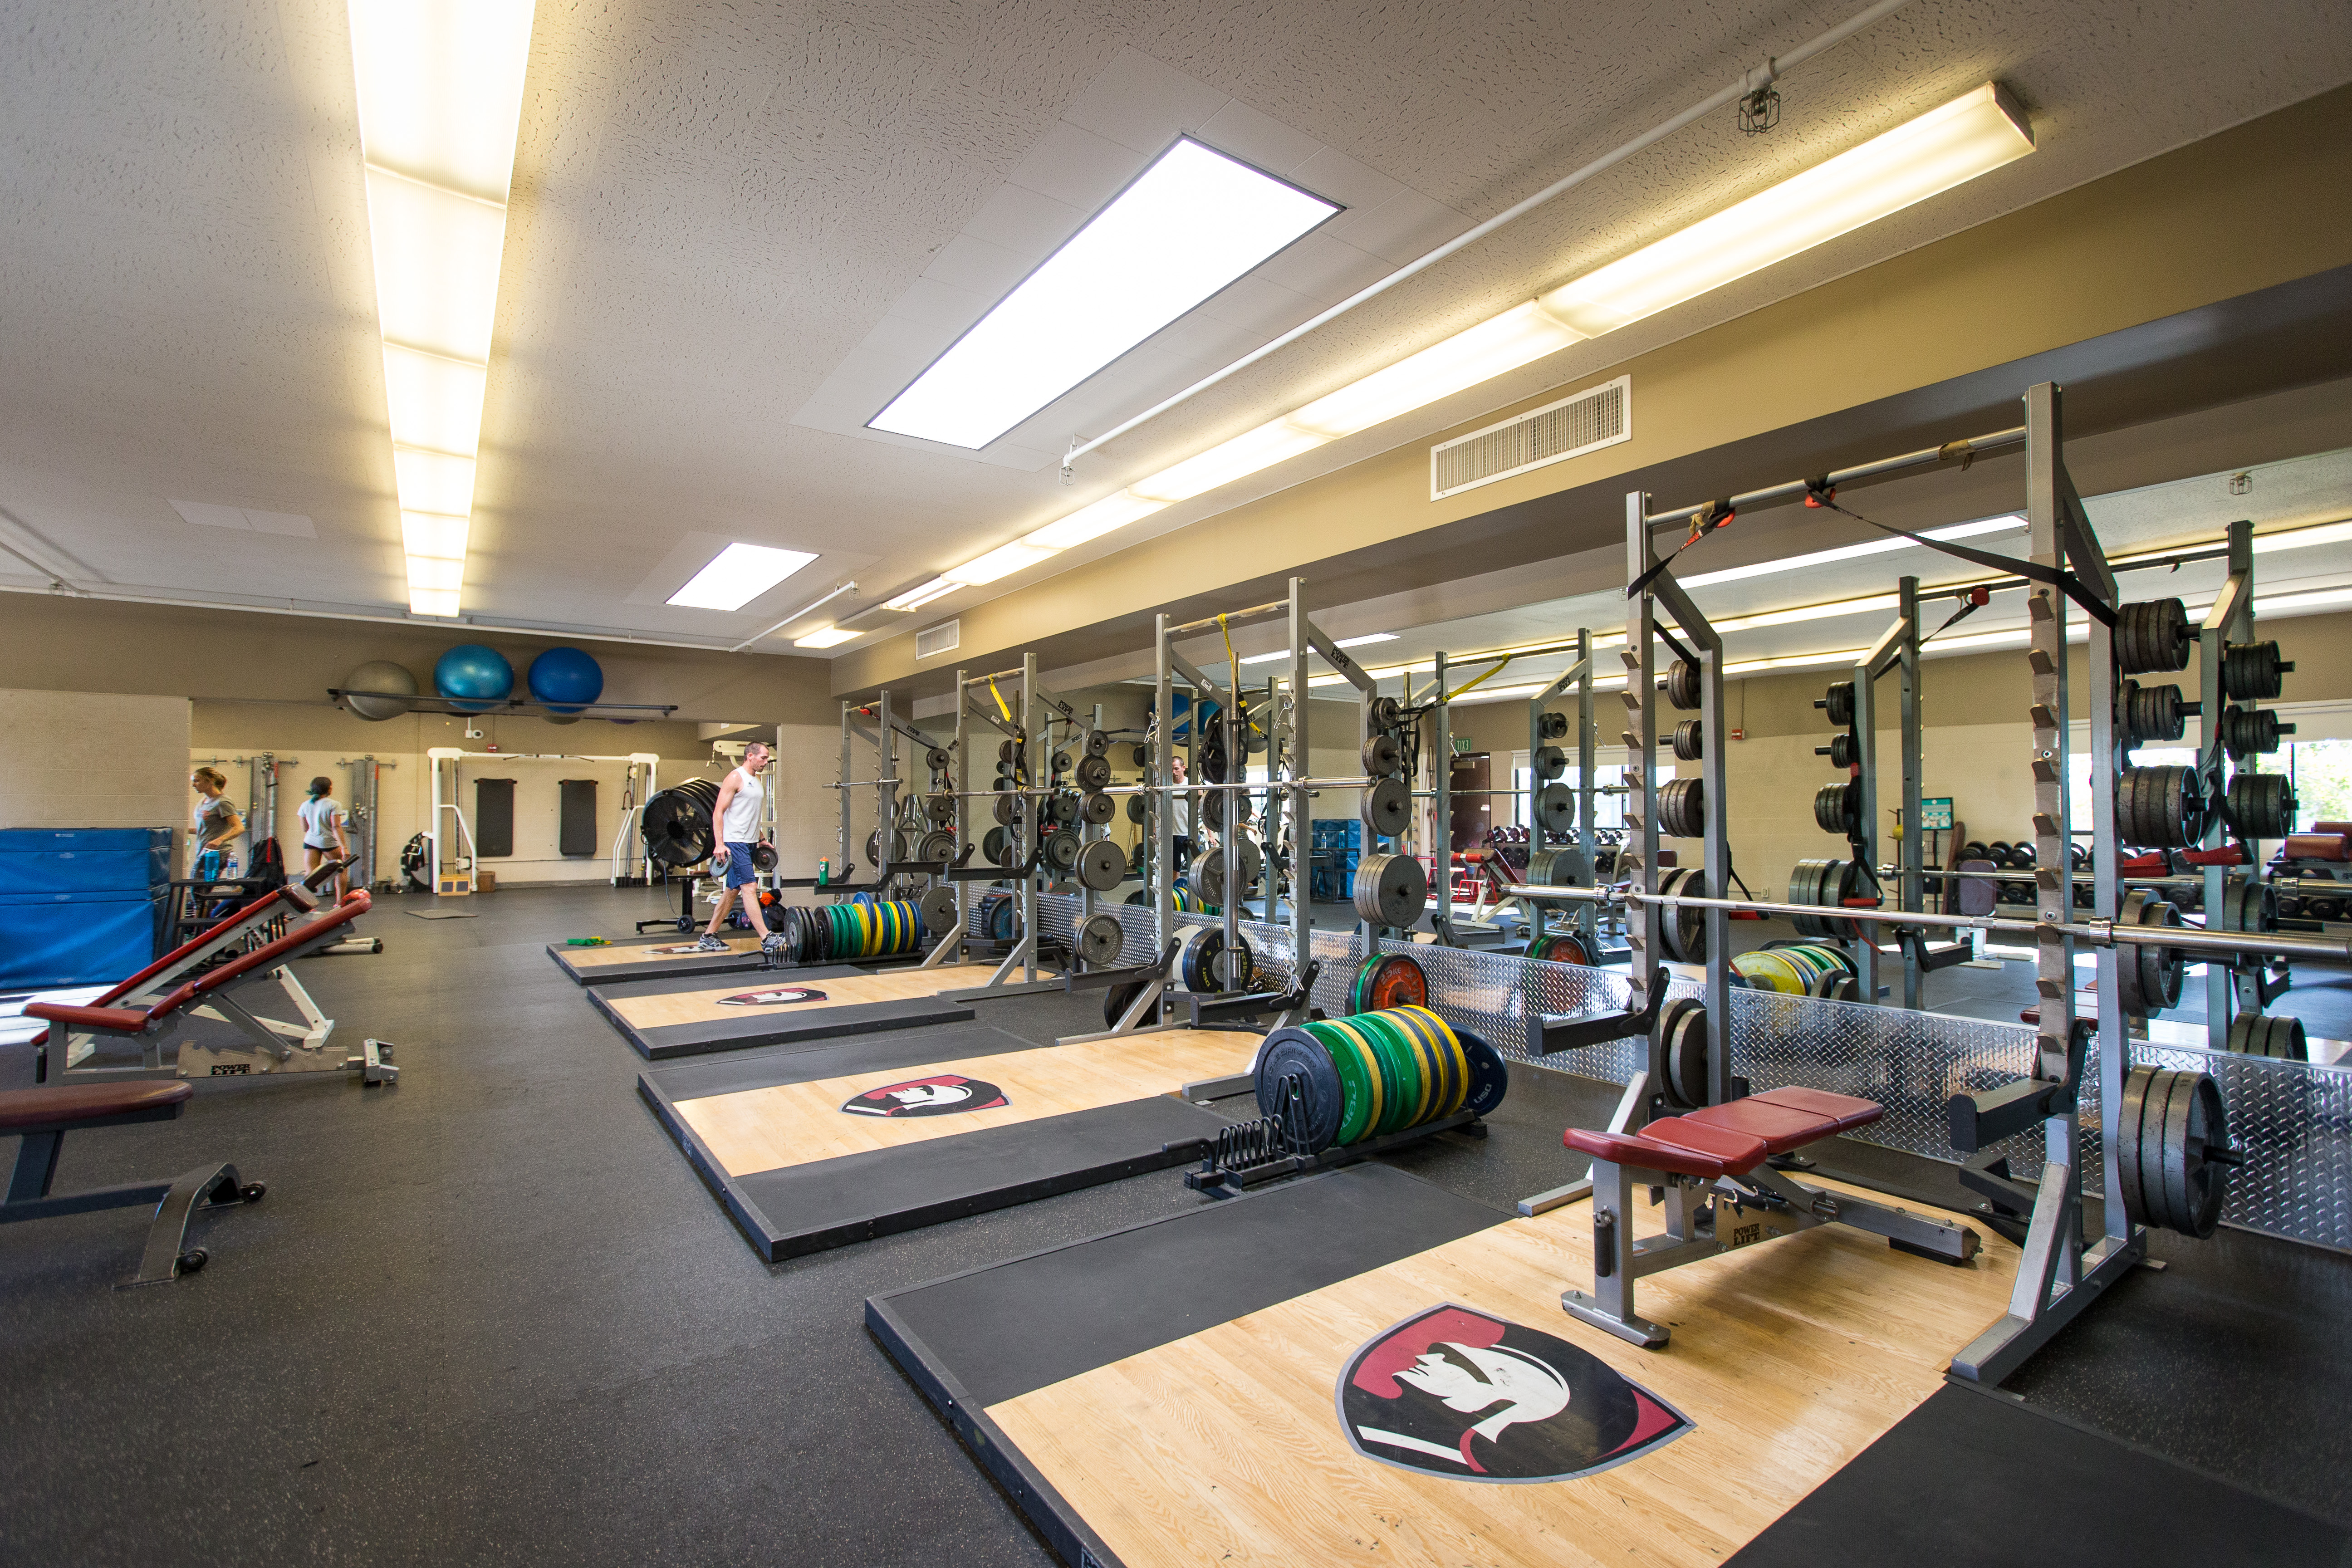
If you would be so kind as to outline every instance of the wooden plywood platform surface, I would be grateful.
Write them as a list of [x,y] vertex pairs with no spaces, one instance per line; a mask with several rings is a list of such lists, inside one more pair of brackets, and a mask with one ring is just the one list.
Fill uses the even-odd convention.
[[[1235,1564],[1659,1565],[1720,1564],[1940,1387],[1949,1356],[2004,1311],[2018,1250],[1990,1235],[1974,1264],[1958,1268],[1894,1251],[1882,1238],[1829,1226],[1643,1279],[1640,1310],[1674,1331],[1667,1349],[1647,1352],[1570,1319],[1558,1305],[1562,1288],[1591,1285],[1591,1209],[1583,1205],[1510,1222],[989,1407],[987,1417],[1129,1568]],[[1335,1405],[1341,1376],[1355,1352],[1388,1329],[1444,1302],[1524,1325],[1585,1351],[1690,1419],[1693,1429],[1610,1469],[1568,1480],[1493,1485],[1377,1462],[1350,1448]],[[1922,1486],[1961,1484],[1959,1478],[1922,1478]],[[1664,1228],[1652,1209],[1640,1233]]]
[[[778,1012],[802,1013],[879,1002],[928,999],[944,991],[982,984],[993,970],[986,965],[955,965],[925,970],[909,968],[875,973],[798,979],[791,968],[731,976],[707,988],[637,995],[604,995],[602,1005],[630,1027],[644,1030],[719,1022]],[[730,1003],[726,998],[755,995],[763,992],[788,993],[805,990],[822,993],[821,999],[764,1005]]]
[[[1177,1032],[984,1056],[890,1073],[870,1073],[751,1089],[677,1102],[676,1113],[702,1142],[726,1175],[740,1176],[1136,1100],[1174,1091],[1185,1083],[1245,1070],[1259,1038],[1252,1034]],[[851,1099],[892,1083],[945,1077],[978,1080],[1002,1092],[1003,1105],[948,1114],[898,1117],[856,1114],[841,1109]]]
[[698,953],[694,951],[698,935],[674,934],[646,940],[617,939],[609,945],[597,947],[572,947],[556,943],[551,947],[575,971],[587,973],[618,966],[640,964],[656,958],[689,962],[698,958],[715,960],[759,955],[759,938],[747,932],[722,937],[728,947],[725,953]]

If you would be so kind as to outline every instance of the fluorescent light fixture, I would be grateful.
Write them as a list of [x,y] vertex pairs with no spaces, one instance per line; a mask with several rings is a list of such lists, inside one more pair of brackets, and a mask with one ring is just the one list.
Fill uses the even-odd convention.
[[373,261],[396,479],[408,559],[412,614],[457,616],[507,214],[533,16],[533,0],[348,0]]
[[[1695,588],[1793,571],[1804,570],[1917,546],[1900,537],[1886,537],[1843,547],[1678,578],[1685,588]],[[2022,516],[2009,515],[1920,531],[1922,537],[1938,541],[1951,541],[2020,531],[2027,526]]]
[[1529,301],[1471,328],[1306,405],[1288,417],[1292,425],[1334,438],[1368,428],[1555,353],[1586,336],[1550,316],[1538,302]]
[[934,600],[954,591],[961,585],[944,576],[938,576],[884,603],[884,608],[902,612],[911,612]]
[[856,639],[861,633],[835,626],[830,626],[810,632],[793,640],[796,647],[827,648]]
[[1497,688],[1477,688],[1452,700],[1451,706],[1465,706],[1494,701],[1532,697],[1545,690],[1550,682],[1547,680]]
[[1330,438],[1279,418],[1244,433],[1129,487],[1128,494],[1139,499],[1165,503],[1181,500],[1230,482],[1327,442]]
[[2251,545],[2252,552],[2258,554],[2279,551],[2352,541],[2352,520],[2320,524],[2254,536]]
[[1017,540],[941,574],[944,579],[961,586],[985,584],[1050,557],[1057,552]]
[[2289,614],[2335,606],[2352,601],[2352,588],[2337,588],[2282,595],[2255,600],[2252,608],[2256,616]]
[[1024,536],[1024,542],[1046,550],[1063,550],[1091,541],[1164,508],[1166,502],[1146,500],[1125,490],[1107,496],[1076,512]]
[[[1129,499],[1163,504],[1189,498],[1333,439],[1376,425],[1762,268],[2022,157],[2034,149],[2024,114],[1998,85],[1990,83],[1696,224],[1356,382],[1194,458],[1128,487]],[[1063,522],[1095,514],[1066,539],[1052,523],[1028,536],[1033,542],[1061,547],[1099,536],[1144,512],[1112,521],[1118,510],[1099,501]],[[1843,555],[1827,553],[1685,580],[1687,586],[1800,567]],[[1854,554],[1903,547],[1894,541],[1853,549]]]
[[1588,336],[1597,336],[1759,270],[2023,157],[2034,149],[2025,113],[1996,84],[1987,83],[1887,132],[1540,297],[1547,312]]
[[[1336,640],[1332,646],[1340,649],[1397,640],[1397,634],[1371,634],[1360,637]],[[1261,664],[1291,658],[1291,650],[1285,650],[1243,658],[1238,662],[1244,666]]]
[[389,343],[384,347],[385,382],[394,443],[468,457],[477,451],[486,384],[486,367]]
[[1340,206],[1192,140],[1181,137],[867,423],[869,427],[974,449],[984,447],[1339,211]]
[[466,517],[403,512],[402,521],[404,551],[410,556],[461,562],[465,558],[469,525]]
[[817,558],[815,553],[740,542],[730,543],[665,602],[669,605],[733,611],[754,600]]
[[442,514],[463,518],[470,513],[475,477],[475,458],[395,446],[394,457],[397,497],[403,512]]

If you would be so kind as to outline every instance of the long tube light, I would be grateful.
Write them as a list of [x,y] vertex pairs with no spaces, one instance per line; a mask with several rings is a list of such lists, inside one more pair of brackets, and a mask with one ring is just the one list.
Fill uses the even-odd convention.
[[1753,273],[2011,163],[2033,151],[2033,137],[2021,110],[1997,83],[1987,84],[1754,195],[1287,414],[1146,478],[1024,535],[1016,542],[1029,552],[1004,565],[1003,548],[934,580],[952,587],[990,581],[1344,436],[1357,433]]
[[483,405],[534,0],[349,0],[349,16],[389,419],[412,615],[455,617],[460,610]]

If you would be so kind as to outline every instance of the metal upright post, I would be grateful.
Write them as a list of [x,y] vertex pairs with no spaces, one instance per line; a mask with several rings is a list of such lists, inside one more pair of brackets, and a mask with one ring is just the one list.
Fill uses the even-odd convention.
[[[1038,938],[1037,906],[1039,870],[1044,861],[1035,854],[1044,838],[1043,799],[1033,792],[1022,815],[1029,828],[1025,847],[1033,859],[1020,884],[1024,983],[1034,983],[1036,978],[1035,957]],[[1024,653],[1022,668],[1022,700],[1020,732],[1032,785],[1050,761],[1050,747],[1041,743],[1036,721],[1037,655],[1032,650]]]
[[[2074,1006],[2074,939],[2063,931],[2072,921],[2071,836],[2066,599],[2052,586],[2037,583],[2028,588],[2029,661],[2032,672],[2038,920],[2043,937],[2037,944],[2038,1043],[2042,1078],[2061,1081],[2070,1076]],[[2053,569],[2065,566],[2061,497],[2063,434],[2060,392],[2053,383],[2033,385],[2026,395],[2029,522],[2033,562]],[[2074,1189],[2080,1182],[2079,1127],[2071,1112],[2045,1121],[2045,1160],[2057,1170],[2043,1173]],[[2051,1285],[2071,1289],[2078,1276],[2081,1227],[2080,1193],[2069,1189]],[[2122,1043],[2111,948],[2104,952],[2101,993],[2116,1037],[2110,1059],[2119,1058]],[[2099,868],[2100,886],[2112,895],[2116,870],[2112,863]],[[2111,831],[2095,842],[2104,858],[2112,862],[2115,841]],[[2120,1091],[2106,1102],[2109,1116],[2119,1112]],[[2101,913],[2113,919],[2111,896]]]
[[[1225,789],[1218,794],[1224,884],[1221,893],[1221,916],[1225,955],[1237,952],[1241,900],[1245,890],[1242,851],[1241,809],[1247,793]],[[1246,747],[1239,731],[1237,712],[1241,689],[1237,661],[1226,670],[1226,689],[1219,707],[1220,733],[1226,763],[1226,784],[1246,782]],[[1222,954],[1217,960],[1217,970],[1229,973],[1233,960]],[[1212,982],[1223,990],[1222,974]]]
[[[1875,647],[1858,660],[1852,672],[1854,733],[1861,748],[1853,777],[1860,786],[1861,799],[1853,847],[1855,859],[1875,885],[1880,863],[1877,848],[1876,728],[1874,670]],[[1855,925],[1853,943],[1858,962],[1859,1000],[1875,1005],[1880,996],[1880,949],[1876,927]]]
[[[1918,579],[1906,575],[1898,582],[1899,615],[1903,631],[1899,665],[1901,717],[1902,836],[1898,843],[1898,908],[1916,913],[1924,910],[1924,830],[1922,826],[1923,729],[1920,704],[1920,625],[1917,601]],[[1904,1007],[1914,1010],[1921,1008],[1923,978],[1916,943],[1904,944]]]
[[[1173,825],[1177,796],[1167,790],[1171,783],[1175,741],[1169,619],[1165,612],[1155,616],[1156,703],[1148,780],[1160,806],[1153,819],[1154,837],[1153,865],[1154,951],[1162,952],[1174,933],[1173,907]],[[1155,1024],[1164,1013],[1164,1005],[1151,1016]]]
[[[1633,594],[1628,600],[1626,639],[1621,654],[1629,679],[1622,695],[1629,727],[1622,732],[1631,773],[1626,816],[1629,832],[1619,857],[1619,868],[1642,893],[1655,893],[1658,833],[1655,819],[1655,788],[1649,760],[1656,743],[1655,624],[1654,599],[1647,592]],[[1658,971],[1659,906],[1643,900],[1627,911],[1631,1005],[1636,1011],[1648,1006],[1652,986],[1666,983]],[[1639,490],[1627,494],[1627,582],[1639,581],[1656,563],[1646,520],[1649,494]],[[1621,1222],[1631,1226],[1634,1216],[1629,1214]]]
[[845,701],[841,704],[841,725],[839,784],[836,787],[839,809],[838,853],[837,872],[846,876],[855,868],[851,853],[852,830],[851,782],[854,777],[851,738],[852,732],[852,704]]
[[1433,765],[1433,810],[1430,821],[1429,859],[1437,902],[1432,918],[1433,931],[1444,945],[1457,945],[1453,932],[1451,788],[1453,752],[1448,686],[1448,658],[1444,649],[1434,653],[1433,686],[1434,755]]
[[1303,579],[1294,577],[1288,580],[1291,713],[1290,733],[1293,754],[1290,794],[1292,819],[1292,923],[1294,946],[1293,974],[1298,974],[1311,957],[1311,893],[1307,884],[1311,878],[1313,838],[1310,792],[1303,781],[1313,776],[1310,742],[1307,623],[1303,603]]
[[[2203,621],[2199,636],[2200,714],[2199,775],[2211,800],[2200,847],[2218,848],[2226,827],[2220,807],[2231,769],[2221,740],[2225,712],[2233,707],[2252,708],[2253,703],[2230,703],[2223,679],[2226,650],[2230,643],[2252,641],[2251,521],[2232,521],[2226,531],[2229,577]],[[2252,995],[2241,995],[2232,983],[2235,971],[2209,956],[2206,962],[2207,1034],[2209,1049],[2227,1050],[2232,1017],[2241,1004],[2260,1010],[2262,973],[2258,959],[2253,966]],[[2227,868],[2211,864],[2202,868],[2207,926],[2218,929],[2219,918],[2235,920],[2227,903]],[[2250,876],[2260,875],[2260,860],[2247,869]]]
[[[1579,627],[1577,633],[1577,657],[1582,670],[1578,681],[1578,795],[1579,847],[1587,873],[1596,887],[1600,885],[1596,861],[1596,844],[1594,832],[1596,743],[1591,636],[1590,628]],[[1596,935],[1599,911],[1595,904],[1580,905],[1575,917],[1580,930],[1589,940]],[[1588,941],[1588,953],[1598,944]]]
[[[954,827],[958,856],[965,846],[971,818],[971,740],[967,732],[967,671],[959,667],[955,679],[955,721],[954,742],[955,768],[955,808]],[[954,889],[959,950],[969,929],[971,895],[967,882],[953,879],[948,884]]]
[[[896,861],[898,833],[898,774],[897,762],[898,738],[893,722],[892,692],[886,688],[879,692],[877,710],[878,729],[877,733],[877,871]],[[887,897],[889,891],[886,878],[877,892]]]

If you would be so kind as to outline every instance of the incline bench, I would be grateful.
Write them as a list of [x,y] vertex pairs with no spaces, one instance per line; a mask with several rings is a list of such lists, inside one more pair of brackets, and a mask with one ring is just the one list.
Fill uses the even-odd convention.
[[242,1184],[234,1165],[203,1164],[173,1178],[119,1184],[58,1196],[50,1194],[65,1131],[176,1119],[194,1092],[192,1084],[173,1082],[130,1081],[0,1091],[0,1135],[21,1139],[5,1200],[0,1200],[0,1224],[119,1207],[157,1205],[139,1269],[122,1287],[165,1283],[204,1266],[209,1254],[185,1246],[187,1226],[199,1208],[218,1208],[259,1201],[266,1190],[260,1183]]
[[[1862,1198],[1806,1185],[1767,1165],[1767,1159],[1878,1120],[1885,1112],[1876,1102],[1800,1087],[1785,1087],[1652,1121],[1631,1134],[1570,1128],[1563,1143],[1592,1157],[1594,1289],[1564,1293],[1562,1307],[1573,1316],[1647,1349],[1664,1346],[1669,1330],[1636,1315],[1633,1286],[1637,1278],[1826,1223],[1841,1223],[1886,1238],[1897,1248],[1956,1265],[1972,1258],[1979,1238],[1967,1226],[1940,1223]],[[1634,1238],[1633,1195],[1636,1186],[1664,1187],[1667,1230],[1659,1236]]]
[[[289,884],[88,1005],[32,1002],[25,1016],[47,1021],[52,1027],[36,1040],[40,1079],[47,1082],[52,1059],[62,1061],[61,1071],[110,1077],[163,1072],[163,1048],[194,1016],[229,1021],[247,1037],[247,1045],[217,1052],[226,1058],[200,1075],[186,1057],[192,1042],[182,1041],[179,1076],[227,1076],[331,1068],[357,1069],[369,1086],[394,1079],[399,1070],[383,1059],[391,1047],[370,1038],[360,1054],[337,1062],[320,1053],[333,1022],[320,1015],[286,964],[345,940],[349,923],[371,909],[370,895],[354,890],[330,913],[291,929],[283,936],[208,968],[202,963],[233,949],[229,927],[236,942],[277,913],[316,908],[316,900]],[[236,991],[273,979],[297,998],[312,1022],[307,1028],[256,1015],[236,997]],[[132,1068],[86,1068],[81,1065],[106,1040],[136,1041],[142,1048],[142,1064]],[[62,1030],[64,1049],[55,1049]]]

